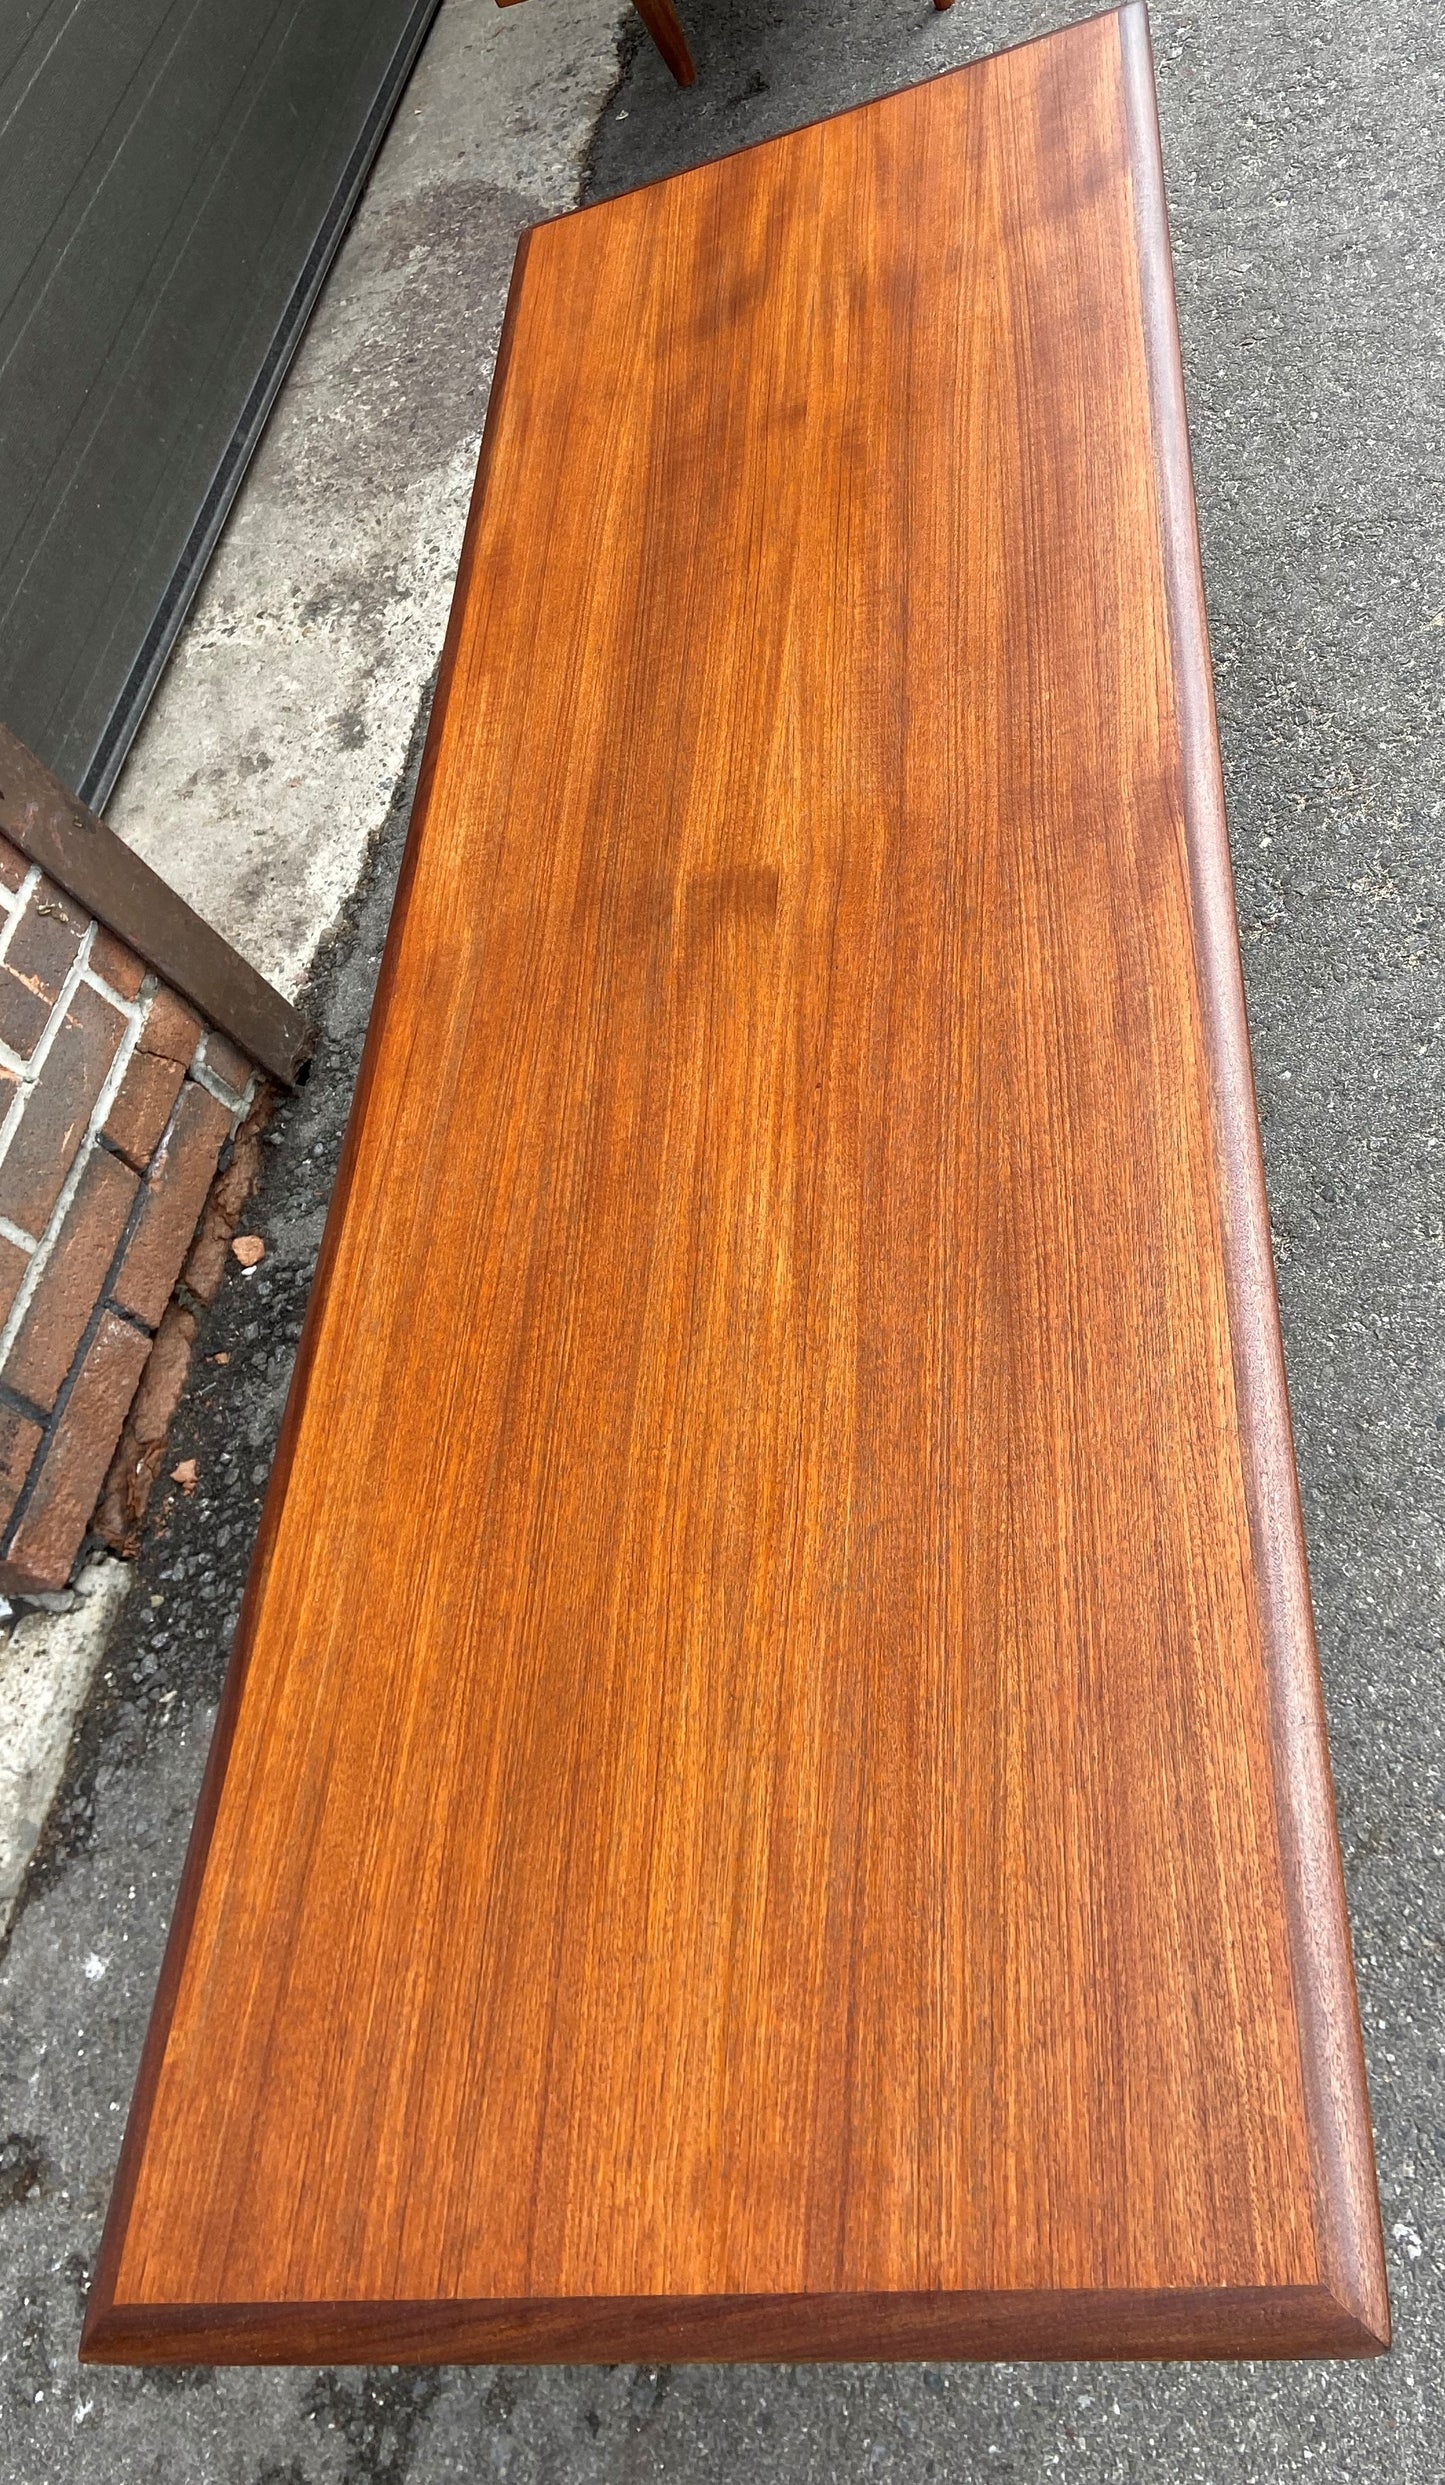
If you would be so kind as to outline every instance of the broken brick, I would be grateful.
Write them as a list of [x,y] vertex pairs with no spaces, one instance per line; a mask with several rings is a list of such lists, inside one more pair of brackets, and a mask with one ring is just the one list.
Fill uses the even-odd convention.
[[0,1039],[22,1058],[29,1060],[49,1022],[52,1006],[5,966],[0,966]]
[[0,836],[0,883],[12,891],[19,891],[30,867],[26,857],[6,839]]
[[6,967],[50,1007],[57,1001],[79,950],[90,919],[54,884],[43,877],[32,893],[16,925],[6,953]]
[[0,1529],[7,1525],[28,1475],[36,1449],[42,1437],[41,1426],[9,1407],[0,1407]]
[[170,1127],[147,1177],[141,1211],[111,1296],[114,1303],[153,1327],[159,1322],[192,1239],[231,1119],[228,1109],[198,1085],[186,1083]]
[[106,1151],[97,1149],[91,1154],[5,1366],[4,1379],[23,1397],[46,1411],[53,1407],[97,1302],[101,1299],[114,1254],[139,1186],[137,1176]]
[[202,1059],[207,1072],[229,1088],[239,1097],[243,1094],[253,1073],[253,1063],[225,1037],[213,1029],[206,1032]]
[[188,1068],[195,1054],[202,1031],[202,1022],[173,993],[164,987],[156,991],[138,1040],[140,1050],[181,1064],[183,1068]]
[[185,1075],[182,1063],[136,1050],[128,1062],[116,1097],[104,1127],[103,1136],[137,1168],[145,1168],[162,1135]]
[[163,1463],[167,1433],[189,1372],[197,1325],[194,1314],[173,1301],[162,1320],[104,1486],[95,1524],[98,1534],[117,1551],[128,1556],[135,1552],[146,1507]]
[[244,1208],[259,1177],[262,1137],[274,1105],[274,1091],[263,1084],[244,1123],[237,1133],[229,1162],[214,1184],[183,1272],[183,1281],[200,1301],[208,1305],[213,1299],[225,1269],[229,1243]]
[[0,1324],[8,1316],[30,1264],[30,1254],[4,1237],[0,1237]]
[[83,986],[75,994],[49,1052],[42,1071],[27,1100],[14,1138],[0,1168],[0,1213],[25,1232],[38,1236],[42,1233],[87,1130],[90,1117],[124,1031],[124,1019],[97,993]]
[[182,1281],[201,1303],[209,1305],[213,1300],[224,1270],[233,1224],[217,1206],[213,1194],[205,1208],[191,1249],[182,1269]]
[[130,1323],[109,1312],[105,1313],[75,1381],[61,1417],[48,1441],[31,1496],[6,1550],[6,1572],[35,1590],[65,1586],[84,1537],[118,1438],[150,1349],[150,1341]]
[[102,926],[97,926],[88,961],[90,969],[126,1000],[134,1000],[138,995],[147,970],[143,960]]

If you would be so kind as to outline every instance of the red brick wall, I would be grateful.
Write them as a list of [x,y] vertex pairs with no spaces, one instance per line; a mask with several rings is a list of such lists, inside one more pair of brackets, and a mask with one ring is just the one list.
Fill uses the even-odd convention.
[[101,927],[0,838],[0,1588],[55,1588],[67,1580],[86,1537],[101,1486],[221,1162],[257,1091],[253,1066]]

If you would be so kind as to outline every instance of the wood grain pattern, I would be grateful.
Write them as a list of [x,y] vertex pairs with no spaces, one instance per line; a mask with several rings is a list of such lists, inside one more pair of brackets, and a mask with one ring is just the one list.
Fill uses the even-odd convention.
[[1130,9],[533,232],[521,251],[422,787],[344,1166],[98,2274],[83,2352],[105,2360],[1368,2353],[1389,2315],[1238,983],[1144,25]]

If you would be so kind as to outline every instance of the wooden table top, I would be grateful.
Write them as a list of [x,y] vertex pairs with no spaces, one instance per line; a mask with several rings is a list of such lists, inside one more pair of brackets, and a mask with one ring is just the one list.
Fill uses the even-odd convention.
[[1128,9],[533,231],[519,260],[415,821],[350,1136],[85,2335],[89,2358],[283,2361],[1370,2352],[1389,2325],[1364,2087],[1284,1388],[1228,870],[1145,23]]

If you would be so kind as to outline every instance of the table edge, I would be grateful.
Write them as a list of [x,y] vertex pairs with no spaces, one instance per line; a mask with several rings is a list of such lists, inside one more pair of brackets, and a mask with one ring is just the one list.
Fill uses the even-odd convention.
[[497,352],[454,592],[391,917],[350,1111],[265,1498],[138,2068],[82,2332],[81,2359],[90,2353],[90,2342],[115,2319],[129,2319],[129,2308],[115,2308],[116,2288],[141,2164],[248,1674],[255,1633],[282,1516],[326,1302],[383,1043],[445,722],[451,681],[458,659],[491,463],[494,455],[531,239],[528,229],[519,238]]
[[1143,0],[1132,0],[1117,18],[1135,214],[1166,600],[1170,621],[1198,989],[1210,1087],[1239,1428],[1266,1679],[1286,1921],[1310,2145],[1320,2273],[1328,2289],[1379,2341],[1389,2344],[1390,2315],[1367,2088],[1290,1413],[1230,858],[1148,16]]
[[1171,2291],[1129,2290],[687,2297],[505,2298],[413,2303],[364,2302],[138,2306],[116,2309],[88,2324],[80,2355],[85,2363],[342,2364],[791,2362],[1366,2357],[1383,2352],[1383,2342],[1322,2287]]

